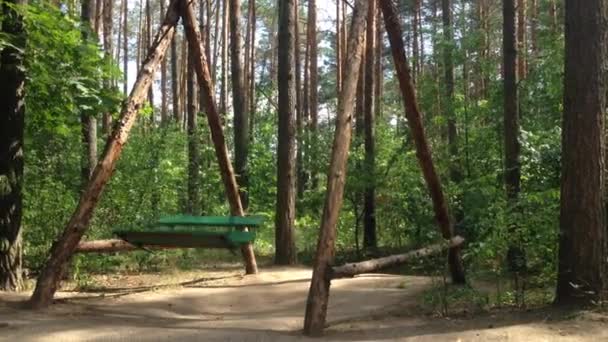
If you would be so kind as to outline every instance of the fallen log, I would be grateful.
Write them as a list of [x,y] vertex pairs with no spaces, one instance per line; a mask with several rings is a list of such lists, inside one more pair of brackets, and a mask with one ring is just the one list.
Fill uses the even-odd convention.
[[354,263],[350,263],[340,266],[332,267],[331,279],[335,279],[353,277],[358,274],[375,272],[382,269],[407,262],[411,260],[437,254],[449,248],[457,247],[463,244],[465,240],[459,236],[455,236],[447,243],[445,242],[436,244],[420,249],[401,254],[388,256],[383,258],[371,259],[366,261]]
[[[74,252],[77,253],[108,253],[126,251],[130,251],[140,249],[140,247],[135,246],[123,240],[117,239],[106,239],[108,240],[103,240],[81,241],[77,246]],[[145,245],[144,248],[148,248]],[[155,248],[154,246],[149,248]]]

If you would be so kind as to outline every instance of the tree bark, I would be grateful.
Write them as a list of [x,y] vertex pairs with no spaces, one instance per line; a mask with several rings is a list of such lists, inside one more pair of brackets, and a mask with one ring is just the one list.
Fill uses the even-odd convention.
[[241,12],[240,9],[240,0],[228,0],[230,9],[230,50],[231,64],[232,96],[234,120],[234,151],[235,169],[240,191],[241,201],[245,210],[248,208],[248,197],[247,193],[248,183],[248,161],[249,139],[249,118],[246,105],[246,95],[244,80],[242,52],[242,43],[240,23]]
[[178,58],[177,39],[173,39],[171,42],[171,76],[172,98],[172,105],[173,117],[180,128],[182,120],[181,112],[179,104],[179,97],[180,99],[179,89],[178,62]]
[[200,215],[200,184],[199,180],[200,166],[199,138],[197,119],[197,111],[195,95],[195,87],[193,61],[192,53],[189,50],[188,59],[187,84],[187,98],[188,118],[187,123],[188,145],[188,187],[187,213],[194,215]]
[[21,233],[21,225],[23,210],[23,185],[24,155],[23,146],[24,140],[25,94],[24,90],[25,86],[24,50],[26,46],[26,37],[21,16],[7,5],[24,5],[28,2],[24,0],[12,0],[2,5],[3,18],[2,23],[2,32],[13,36],[12,42],[14,46],[7,46],[0,52],[0,95],[0,150],[0,291],[17,291],[23,288],[22,271],[22,255],[23,251]]
[[[146,9],[145,7],[146,15],[146,33],[145,42],[144,46],[146,50],[150,48],[152,43],[152,35],[151,31],[152,27],[152,17],[150,0],[146,0]],[[154,98],[154,87],[150,86],[148,90],[148,101],[152,109],[151,118],[150,122],[155,123]],[[154,73],[152,76],[154,83]]]
[[527,70],[527,65],[526,56],[527,52],[526,39],[526,0],[517,0],[517,48],[518,52],[517,57],[518,75],[518,79],[522,80],[526,78]]
[[[97,119],[93,116],[82,113],[80,116],[81,122],[81,130],[83,147],[81,159],[81,173],[82,189],[84,189],[90,177],[97,162]],[[81,21],[83,25],[82,32],[83,41],[89,40],[89,31],[94,29],[93,24],[90,19],[94,17],[95,9],[93,0],[83,0],[81,10]]]
[[557,304],[575,304],[594,305],[604,299],[608,289],[607,250],[608,232],[606,228],[604,163],[605,165],[605,145],[604,126],[606,111],[606,70],[602,66],[606,65],[606,56],[608,52],[608,32],[606,26],[608,5],[603,0],[592,0],[584,2],[573,0],[565,0],[565,49],[564,104],[562,142],[562,168],[558,280],[555,300]]
[[408,262],[414,259],[417,259],[440,253],[449,248],[459,247],[464,243],[464,239],[459,236],[455,236],[449,241],[447,241],[409,252],[403,254],[393,255],[381,258],[367,260],[362,262],[351,263],[340,266],[332,267],[331,277],[332,279],[349,278],[359,274],[376,272],[376,271]]
[[309,74],[309,108],[310,128],[313,135],[314,135],[318,125],[318,63],[317,32],[316,28],[317,24],[316,5],[316,0],[308,0],[308,38],[310,63],[309,65],[310,69]]
[[442,15],[444,44],[443,55],[445,88],[444,89],[444,110],[447,114],[447,123],[448,145],[450,160],[449,166],[450,172],[450,178],[452,182],[457,183],[461,182],[461,174],[459,162],[458,139],[454,106],[454,89],[455,85],[454,76],[453,48],[454,46],[453,25],[452,4],[451,0],[442,0]]
[[365,79],[364,124],[364,139],[365,161],[364,174],[368,177],[365,187],[363,213],[363,246],[367,249],[373,249],[377,248],[377,239],[375,209],[375,146],[375,89],[376,75],[375,64],[376,60],[375,56],[376,34],[376,0],[369,0],[369,5],[368,9],[366,35]]
[[[161,124],[163,125],[167,124],[170,120],[169,119],[168,109],[167,90],[167,60],[168,59],[164,58],[161,63],[161,82],[160,86],[161,98]],[[165,0],[160,0],[160,19],[162,23],[165,13]],[[173,46],[173,39],[172,41],[172,48]]]
[[322,334],[325,325],[329,295],[331,265],[334,259],[337,220],[343,203],[343,195],[347,169],[348,152],[351,144],[352,120],[356,90],[362,56],[368,0],[357,0],[354,8],[348,46],[342,93],[340,94],[336,121],[336,128],[328,173],[327,190],[321,223],[311,283],[307,301],[304,325],[304,334],[311,336],[318,336]]
[[228,60],[228,38],[230,30],[229,27],[229,11],[228,0],[223,0],[222,31],[222,43],[221,58],[222,62],[220,80],[221,84],[220,97],[220,114],[225,117],[228,109]]
[[[201,39],[201,34],[198,28],[197,21],[192,8],[192,2],[186,1],[186,5],[184,19],[184,23],[186,34],[189,44],[190,50],[194,58],[194,65],[201,91],[200,95],[205,97],[205,102],[206,106],[205,111],[221,174],[225,189],[225,193],[233,216],[244,216],[244,212],[239,193],[238,186],[233,168],[229,158],[224,136],[221,119],[216,107],[213,95],[214,93],[207,61]],[[254,274],[258,272],[255,256],[253,252],[253,248],[251,244],[246,244],[241,246],[241,252],[245,261],[247,274]]]
[[342,32],[341,25],[342,27],[341,18],[341,7],[342,0],[336,0],[336,99],[341,92],[342,80],[342,62],[343,58],[342,45]]
[[[113,46],[112,42],[113,34],[113,0],[103,0],[103,46],[105,59],[110,62],[113,58]],[[110,134],[111,128],[112,115],[111,111],[103,113],[102,126],[102,132],[107,138]],[[104,86],[106,89],[110,89],[113,83],[112,79],[109,78],[104,80]]]
[[295,243],[295,199],[296,195],[295,154],[295,117],[296,103],[295,72],[295,12],[296,8],[294,0],[281,0],[279,4],[278,63],[278,109],[277,192],[275,228],[275,264],[292,265],[297,262],[297,255]]
[[[436,219],[444,239],[451,239],[453,235],[453,227],[449,216],[447,204],[442,189],[439,177],[433,163],[430,147],[427,141],[422,123],[422,116],[419,109],[414,88],[411,77],[402,37],[401,27],[399,25],[398,13],[392,1],[380,1],[380,6],[382,10],[386,30],[390,43],[399,84],[405,107],[405,115],[410,126],[410,130],[415,144],[417,157],[432,200]],[[449,250],[448,259],[452,282],[461,284],[465,282],[465,275],[459,248],[455,247]]]
[[123,32],[122,36],[123,42],[122,40],[123,48],[123,78],[124,76],[123,91],[124,95],[127,96],[128,88],[128,62],[129,58],[128,49],[128,0],[123,0],[123,22],[122,26]]
[[90,181],[82,194],[77,207],[64,231],[51,248],[50,256],[40,274],[30,302],[31,308],[43,308],[50,304],[75,249],[89,225],[93,212],[112,173],[140,109],[152,80],[152,75],[158,67],[174,34],[178,16],[177,6],[180,0],[174,0],[169,7],[164,21],[157,35],[129,96],[126,100],[121,111],[120,117],[107,144],[102,159],[96,166]]

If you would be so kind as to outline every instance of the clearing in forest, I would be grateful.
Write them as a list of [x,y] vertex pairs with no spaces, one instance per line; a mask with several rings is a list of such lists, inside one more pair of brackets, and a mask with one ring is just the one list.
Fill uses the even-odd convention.
[[[43,311],[30,311],[19,309],[20,304],[29,294],[0,294],[0,340],[13,341],[270,341],[309,340],[301,335],[305,304],[312,271],[305,268],[269,268],[254,276],[242,276],[240,268],[167,274],[95,276],[95,286],[89,286],[86,292],[58,292],[58,303]],[[322,340],[348,341],[393,340],[416,341],[608,341],[607,317],[599,314],[587,314],[574,317],[549,310],[523,312],[519,311],[482,314],[464,317],[440,318],[424,313],[420,305],[425,292],[433,286],[431,278],[425,277],[376,274],[333,281],[328,312],[328,327]]]

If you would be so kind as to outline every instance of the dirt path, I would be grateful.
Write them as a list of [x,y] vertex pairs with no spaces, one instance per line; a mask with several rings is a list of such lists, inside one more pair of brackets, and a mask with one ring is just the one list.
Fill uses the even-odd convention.
[[[18,309],[20,303],[28,294],[10,295],[0,293],[0,340],[13,341],[271,341],[306,340],[300,333],[311,272],[307,269],[294,269],[272,268],[263,270],[260,275],[243,277],[238,270],[189,273],[167,279],[152,275],[140,277],[124,286],[128,278],[117,277],[99,280],[104,291],[86,293],[61,292],[59,303],[42,312],[32,312]],[[608,341],[608,320],[603,316],[554,322],[548,313],[501,313],[498,318],[488,315],[471,319],[433,319],[421,314],[417,304],[430,284],[429,278],[386,275],[370,275],[333,282],[328,318],[329,326],[325,340],[346,341],[391,340],[424,341]]]

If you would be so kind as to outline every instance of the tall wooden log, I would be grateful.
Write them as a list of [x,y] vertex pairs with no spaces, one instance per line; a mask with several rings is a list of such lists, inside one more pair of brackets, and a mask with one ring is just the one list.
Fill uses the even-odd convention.
[[[408,121],[415,145],[417,158],[422,170],[433,204],[436,219],[444,239],[451,239],[453,235],[453,228],[448,211],[447,203],[443,193],[439,177],[433,163],[430,147],[427,141],[422,123],[422,117],[419,109],[402,38],[402,33],[396,8],[392,0],[379,1],[383,14],[387,34],[389,39],[394,62],[405,107],[405,115]],[[465,276],[459,247],[450,248],[449,257],[449,263],[452,281],[456,283],[465,283]]]
[[88,227],[95,208],[99,201],[102,193],[114,170],[115,166],[124,146],[153,79],[153,75],[162,60],[175,32],[175,26],[179,17],[177,9],[180,0],[173,0],[169,7],[164,21],[157,34],[134,84],[132,91],[122,107],[121,113],[106,147],[102,158],[96,166],[89,182],[82,194],[76,209],[62,234],[54,244],[50,252],[50,256],[40,274],[33,294],[30,300],[30,306],[37,309],[48,306],[51,302],[75,249]]
[[[244,216],[244,211],[239,194],[238,184],[237,184],[234,170],[230,161],[222,127],[221,119],[216,107],[215,100],[213,96],[214,92],[212,84],[204,47],[202,42],[198,24],[193,9],[192,0],[183,0],[185,4],[183,20],[187,39],[189,44],[190,51],[193,55],[194,66],[198,79],[199,85],[201,92],[200,96],[205,98],[204,102],[206,106],[205,111],[213,142],[226,194],[231,210],[231,214],[235,216]],[[257,266],[253,249],[252,244],[244,244],[241,249],[246,265],[246,274],[257,274]]]
[[336,225],[343,202],[343,195],[346,176],[346,168],[352,133],[352,116],[354,111],[356,88],[360,71],[364,41],[365,23],[368,5],[368,0],[357,0],[354,8],[348,46],[342,91],[339,97],[338,110],[336,120],[336,128],[332,150],[331,162],[328,172],[327,191],[326,195],[310,289],[307,301],[304,328],[304,334],[311,336],[318,336],[322,334],[326,318],[329,295],[331,266],[333,262],[335,249]]

